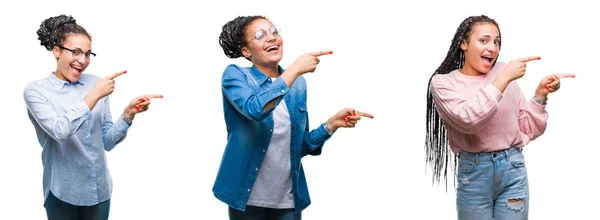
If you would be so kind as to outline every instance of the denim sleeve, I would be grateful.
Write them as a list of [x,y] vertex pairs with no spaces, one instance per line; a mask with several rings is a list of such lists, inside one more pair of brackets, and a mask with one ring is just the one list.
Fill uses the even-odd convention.
[[324,128],[325,123],[322,124],[317,128],[309,132],[308,120],[307,122],[306,131],[304,135],[302,151],[302,156],[311,155],[316,156],[320,155],[325,142],[331,137]]
[[73,103],[69,111],[62,115],[57,115],[48,99],[44,96],[33,86],[29,84],[24,91],[24,101],[29,112],[35,120],[46,133],[56,141],[62,141],[70,138],[91,115],[91,113],[87,105],[83,100]]
[[[222,92],[229,102],[239,113],[252,120],[259,121],[269,116],[282,99],[289,89],[283,80],[284,79],[279,78],[269,85],[262,87],[255,82],[254,80],[249,78],[251,75],[247,74],[239,67],[230,64],[224,71],[222,79]],[[273,99],[276,99],[276,103],[273,107],[263,110],[264,106]]]
[[107,95],[104,99],[103,108],[103,117],[102,122],[103,120],[102,133],[102,138],[104,145],[105,151],[111,151],[114,147],[125,139],[128,130],[130,126],[119,116],[115,123],[112,122],[112,118],[109,106],[109,98]]

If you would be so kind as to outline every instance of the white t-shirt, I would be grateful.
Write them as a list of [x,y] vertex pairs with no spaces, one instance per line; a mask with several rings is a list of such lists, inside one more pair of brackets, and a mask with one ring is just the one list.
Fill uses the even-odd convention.
[[264,159],[255,182],[250,196],[247,205],[261,207],[283,209],[294,208],[294,199],[292,191],[291,165],[290,156],[291,130],[291,124],[288,110],[284,99],[282,99],[272,113],[274,124],[271,140]]

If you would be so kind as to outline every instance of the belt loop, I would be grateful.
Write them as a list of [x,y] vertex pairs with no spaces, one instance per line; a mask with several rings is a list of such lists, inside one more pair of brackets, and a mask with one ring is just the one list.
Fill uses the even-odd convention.
[[475,154],[475,164],[478,165],[478,159],[479,153]]
[[506,150],[503,151],[505,152],[507,161],[510,162],[509,150],[510,148]]

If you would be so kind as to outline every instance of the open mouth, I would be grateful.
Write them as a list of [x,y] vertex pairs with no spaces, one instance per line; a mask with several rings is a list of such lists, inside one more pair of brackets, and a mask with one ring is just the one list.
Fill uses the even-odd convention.
[[81,75],[82,71],[83,71],[83,67],[80,67],[75,65],[71,65],[71,67],[73,71],[73,73],[75,73],[77,75]]
[[275,45],[273,46],[268,47],[264,50],[267,52],[277,52],[279,50],[279,46]]
[[494,59],[493,56],[482,56],[483,63],[487,66],[491,66],[492,63]]

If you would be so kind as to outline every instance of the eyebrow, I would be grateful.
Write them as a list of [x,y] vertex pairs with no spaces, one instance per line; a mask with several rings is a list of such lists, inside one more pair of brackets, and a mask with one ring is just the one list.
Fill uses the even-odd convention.
[[93,51],[91,50],[87,51],[87,52],[82,50],[82,49],[78,47],[74,47],[73,51],[74,50],[79,50],[85,53],[89,53]]
[[[492,36],[485,34],[487,35],[481,35],[480,37],[492,38],[490,37]],[[496,38],[500,38],[500,36],[496,36]]]

